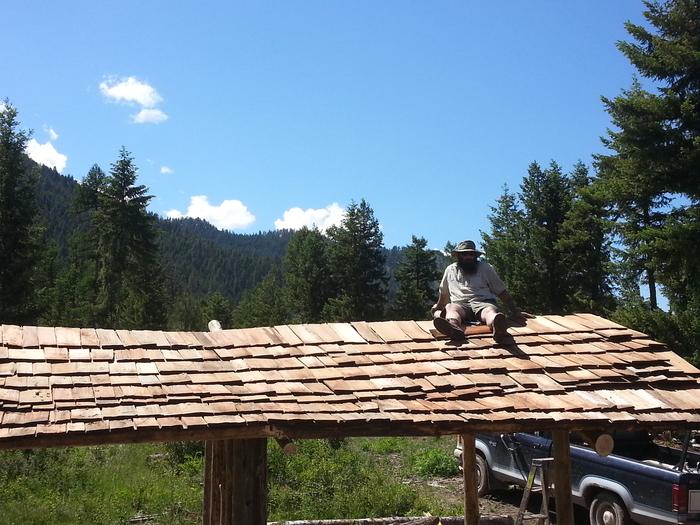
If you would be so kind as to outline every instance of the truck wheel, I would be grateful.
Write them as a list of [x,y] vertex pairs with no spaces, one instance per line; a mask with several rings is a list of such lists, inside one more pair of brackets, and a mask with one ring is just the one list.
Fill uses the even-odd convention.
[[619,497],[608,492],[601,492],[595,496],[591,504],[589,513],[591,525],[631,525],[631,519],[624,504]]
[[487,462],[483,456],[479,452],[476,455],[476,466],[477,488],[477,493],[479,497],[480,497],[488,493],[489,489],[489,467]]

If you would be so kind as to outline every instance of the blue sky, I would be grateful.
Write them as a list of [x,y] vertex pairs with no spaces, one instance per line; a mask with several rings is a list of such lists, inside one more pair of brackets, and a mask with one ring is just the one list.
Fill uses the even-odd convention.
[[23,128],[34,129],[31,155],[80,180],[95,162],[107,171],[123,145],[132,153],[139,168],[139,179],[155,197],[150,208],[161,215],[199,215],[224,228],[245,234],[314,221],[322,227],[338,219],[351,200],[367,199],[380,221],[387,246],[410,244],[411,234],[425,237],[434,249],[467,238],[480,239],[479,231],[488,228],[487,213],[506,184],[516,191],[529,163],[557,161],[567,172],[579,158],[589,164],[609,123],[599,96],[614,96],[630,85],[634,71],[614,45],[625,38],[624,21],[643,22],[641,0],[537,1],[284,1],[247,2],[84,1],[4,2],[2,9],[0,95],[17,107]]

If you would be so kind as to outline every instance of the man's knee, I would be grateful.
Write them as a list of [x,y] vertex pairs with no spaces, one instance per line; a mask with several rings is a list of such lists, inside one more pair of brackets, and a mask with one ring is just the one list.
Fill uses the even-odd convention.
[[445,317],[449,319],[456,319],[461,322],[464,318],[464,309],[460,306],[456,304],[451,303],[446,305],[446,313]]
[[482,309],[479,313],[479,317],[481,321],[490,326],[492,322],[496,315],[499,311],[496,307],[490,306]]

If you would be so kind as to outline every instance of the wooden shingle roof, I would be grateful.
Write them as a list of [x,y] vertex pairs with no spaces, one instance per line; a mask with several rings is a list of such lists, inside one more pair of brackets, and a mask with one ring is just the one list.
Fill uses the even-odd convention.
[[480,326],[462,343],[451,342],[435,333],[430,322],[399,321],[296,325],[204,332],[136,331],[2,325],[0,333],[0,449],[119,442],[276,436],[305,437],[442,434],[491,430],[527,430],[563,427],[574,429],[630,426],[697,427],[700,423],[700,371],[645,335],[591,314],[564,316],[540,316],[519,327],[510,327],[513,343],[501,347]]

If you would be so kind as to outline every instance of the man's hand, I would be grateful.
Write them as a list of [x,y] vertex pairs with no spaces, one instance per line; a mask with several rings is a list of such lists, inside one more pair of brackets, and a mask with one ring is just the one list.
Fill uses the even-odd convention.
[[435,317],[437,311],[438,315],[444,307],[444,306],[439,305],[439,303],[435,303],[431,308],[431,314],[434,318]]

